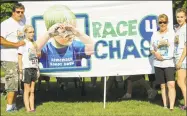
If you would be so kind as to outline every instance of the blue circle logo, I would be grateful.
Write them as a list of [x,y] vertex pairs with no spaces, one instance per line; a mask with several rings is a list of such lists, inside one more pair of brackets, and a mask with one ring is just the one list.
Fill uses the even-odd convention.
[[140,23],[139,26],[139,32],[143,39],[150,40],[153,33],[153,32],[158,30],[159,28],[157,24],[157,16],[155,15],[149,15],[145,17],[144,17]]
[[141,21],[139,25],[139,32],[142,37],[141,44],[141,51],[143,56],[146,57],[150,56],[150,53],[145,52],[148,51],[149,51],[150,48],[148,44],[147,46],[146,43],[150,44],[151,38],[153,34],[153,32],[157,31],[159,28],[157,24],[157,16],[155,15],[149,15],[145,17],[144,17]]

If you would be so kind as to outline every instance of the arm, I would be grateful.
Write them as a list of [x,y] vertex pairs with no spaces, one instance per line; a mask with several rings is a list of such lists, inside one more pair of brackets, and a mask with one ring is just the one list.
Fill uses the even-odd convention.
[[158,49],[154,44],[155,34],[153,34],[151,38],[151,44],[150,42],[151,47],[150,45],[150,50],[151,54],[153,54],[156,58],[158,60],[162,61],[163,59],[159,52],[157,52],[157,48]]
[[0,44],[1,45],[2,45],[6,47],[12,47],[17,48],[25,44],[25,42],[23,40],[16,43],[8,41],[4,38],[1,36],[0,39],[1,37]]
[[49,34],[48,33],[47,31],[43,36],[36,40],[37,47],[40,52],[42,48],[46,43],[47,43],[50,38]]
[[61,26],[61,24],[59,23],[57,23],[55,24],[48,29],[48,30],[43,36],[39,37],[40,38],[36,40],[36,43],[39,51],[41,51],[42,47],[47,43],[49,39],[59,34],[58,30]]
[[20,76],[19,74],[20,80],[22,80],[22,72],[23,74],[22,65],[22,54],[18,54],[18,64],[19,72]]
[[88,55],[92,55],[94,52],[94,46],[95,44],[93,40],[87,35],[83,33],[81,33],[79,34],[81,35],[77,36],[81,41],[82,42],[85,44],[85,54]]
[[22,71],[22,54],[18,54],[18,63],[19,71]]
[[81,32],[76,28],[75,28],[72,26],[69,25],[65,26],[66,30],[71,31],[72,31],[73,34],[80,39],[80,41],[84,43],[85,45],[85,54],[88,55],[92,55],[94,53],[94,49],[95,43],[93,40],[94,39],[92,39],[86,34]]
[[162,61],[163,59],[164,58],[160,55],[161,54],[153,50],[151,50],[151,52],[156,58],[158,60]]

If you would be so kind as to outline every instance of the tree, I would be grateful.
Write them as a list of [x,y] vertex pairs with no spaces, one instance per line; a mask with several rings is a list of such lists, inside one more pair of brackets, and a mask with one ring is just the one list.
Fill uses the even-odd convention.
[[187,7],[187,3],[186,0],[173,0],[173,23],[176,24],[177,23],[176,18],[175,11],[179,8],[186,8]]
[[12,9],[15,3],[18,3],[16,1],[14,2],[4,2],[0,4],[0,13],[1,11],[0,18],[0,22],[4,21],[5,20],[10,17],[12,13]]

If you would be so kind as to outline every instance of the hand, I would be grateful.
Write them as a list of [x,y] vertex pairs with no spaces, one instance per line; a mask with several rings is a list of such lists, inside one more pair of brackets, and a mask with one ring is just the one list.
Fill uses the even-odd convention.
[[160,53],[156,52],[154,54],[157,60],[163,61],[163,58]]
[[70,31],[69,34],[72,35],[72,34],[78,37],[81,35],[81,34],[78,29],[73,26],[68,24],[69,25],[64,25],[64,29],[65,27],[66,31]]
[[180,69],[182,65],[182,62],[179,61],[176,65],[176,69]]
[[21,37],[25,35],[24,34],[22,31],[18,30],[17,33],[18,38],[20,35]]
[[24,40],[20,40],[22,41],[18,41],[16,44],[16,47],[19,47],[25,45],[25,44]]
[[174,44],[175,42],[175,44],[179,44],[179,36],[177,36],[179,35],[175,36]]
[[41,56],[41,51],[37,51],[37,57],[40,58]]
[[48,29],[48,33],[50,37],[53,37],[59,35],[59,34],[64,32],[65,30],[62,24],[63,23],[57,23],[55,24]]

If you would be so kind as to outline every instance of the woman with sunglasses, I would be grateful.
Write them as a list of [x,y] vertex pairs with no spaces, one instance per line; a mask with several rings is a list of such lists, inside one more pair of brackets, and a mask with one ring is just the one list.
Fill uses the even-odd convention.
[[184,106],[180,106],[180,107],[182,110],[186,110],[187,108],[186,93],[187,95],[186,90],[186,77],[187,79],[186,72],[187,71],[186,64],[187,66],[186,59],[186,45],[187,47],[186,40],[186,9],[180,8],[178,10],[177,8],[176,14],[176,18],[179,25],[179,26],[176,31],[175,42],[175,60],[177,72],[178,78],[177,77],[177,82],[182,92],[184,99]]
[[166,14],[162,14],[158,16],[158,22],[160,29],[156,32],[154,32],[151,39],[151,43],[150,48],[151,52],[154,56],[154,61],[153,61],[155,72],[156,83],[159,84],[160,84],[162,97],[164,108],[167,108],[169,104],[169,107],[171,111],[174,109],[174,105],[176,96],[175,83],[175,74],[174,55],[174,32],[173,30],[168,28],[168,17]]

